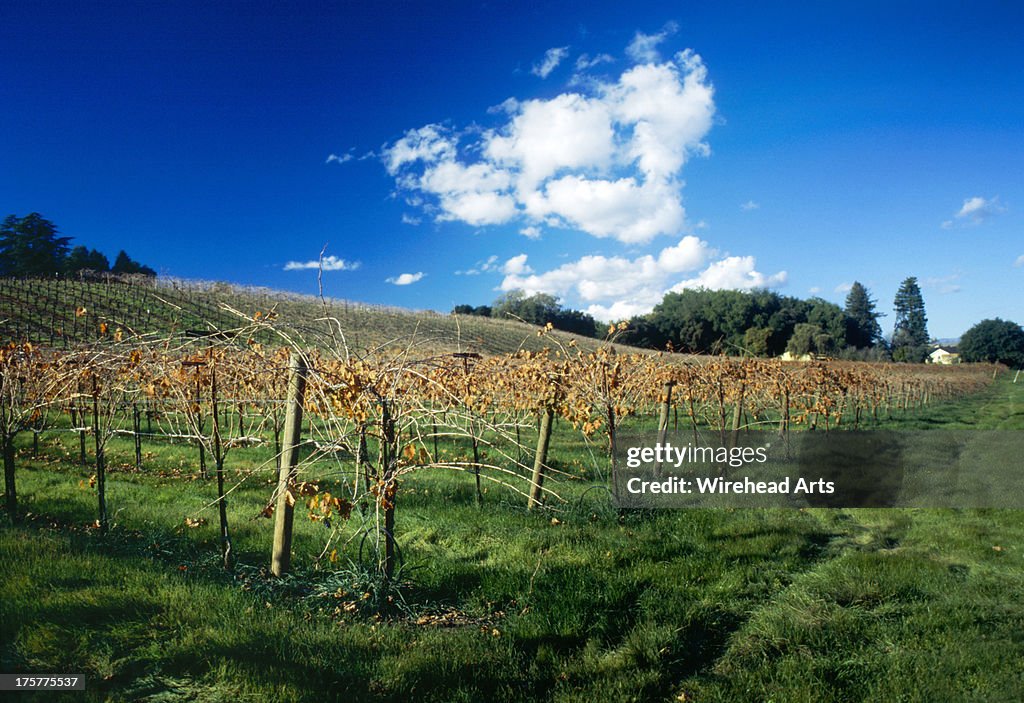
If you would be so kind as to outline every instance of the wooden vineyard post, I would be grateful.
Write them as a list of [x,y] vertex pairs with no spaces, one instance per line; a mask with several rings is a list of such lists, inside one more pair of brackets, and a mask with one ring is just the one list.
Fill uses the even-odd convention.
[[[616,439],[615,435],[616,429],[616,412],[615,405],[611,396],[613,384],[609,376],[609,363],[602,364],[602,387],[605,405],[607,425],[608,451],[612,473],[614,476],[615,466]],[[614,360],[616,353],[614,348],[610,347],[609,354]]]
[[554,411],[549,407],[542,416],[539,433],[528,503],[528,509],[531,510],[541,504],[541,495],[544,473],[551,433]]
[[734,409],[731,437],[730,438],[730,448],[737,447],[739,432],[741,428],[744,408],[745,383],[741,380],[739,394]]
[[381,468],[382,472],[383,489],[378,497],[383,504],[384,510],[385,553],[383,567],[383,573],[385,580],[390,581],[393,577],[396,564],[396,543],[394,535],[395,523],[395,499],[397,493],[394,474],[394,464],[397,459],[397,445],[394,428],[394,420],[391,416],[390,409],[387,401],[382,401]]
[[99,397],[98,385],[95,375],[93,375],[92,382],[93,416],[93,432],[95,440],[96,483],[98,498],[98,506],[99,514],[98,523],[101,534],[105,534],[107,530],[107,522],[105,492],[105,461],[103,445],[100,434]]
[[436,416],[432,416],[432,429],[433,451],[433,460],[435,464],[439,462],[438,440]]
[[475,481],[476,490],[475,497],[475,504],[478,509],[482,506],[482,498],[479,455],[479,443],[476,434],[476,427],[472,426],[474,424],[471,420],[471,435],[473,454]]
[[[664,446],[666,440],[669,422],[671,404],[672,389],[676,382],[670,380],[664,384],[661,390],[657,444]],[[659,461],[655,468],[655,475],[660,476],[662,472],[662,465]]]
[[298,447],[300,440],[305,385],[306,367],[305,362],[300,354],[293,352],[289,364],[289,375],[284,432],[284,440],[279,465],[273,546],[272,550],[271,573],[275,576],[280,576],[289,571],[293,521],[293,509],[294,499],[290,491],[290,485],[298,458]]
[[140,412],[137,404],[133,403],[132,409],[133,415],[133,430],[135,450],[135,455],[136,469],[141,469],[142,467],[141,423]]
[[[199,434],[203,436],[203,430],[204,420],[202,415],[201,400],[201,380],[199,368],[205,362],[185,362],[195,367],[196,380],[195,399],[195,407],[196,417],[195,424]],[[200,468],[200,474],[203,479],[208,479],[205,452],[205,444],[201,436],[197,438],[199,452]]]
[[228,525],[224,484],[224,454],[221,441],[221,434],[217,403],[217,386],[216,367],[211,369],[211,395],[213,430],[213,436],[218,496],[220,536],[222,549],[223,565],[226,570],[230,570],[232,565],[232,547]]
[[4,467],[6,502],[6,508],[10,522],[14,524],[18,522],[17,497],[16,493],[15,470],[15,461],[13,437],[4,429],[2,440],[3,447],[2,448]]

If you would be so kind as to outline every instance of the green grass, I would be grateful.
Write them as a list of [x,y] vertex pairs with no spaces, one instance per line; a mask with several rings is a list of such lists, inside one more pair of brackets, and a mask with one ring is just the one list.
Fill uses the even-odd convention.
[[[84,672],[90,689],[67,700],[231,701],[857,701],[1020,700],[1024,695],[1024,524],[1021,511],[901,510],[704,510],[617,515],[590,485],[592,456],[563,430],[553,448],[555,463],[583,479],[558,485],[570,499],[558,512],[526,513],[519,498],[489,483],[482,510],[475,507],[470,475],[427,471],[408,478],[399,492],[398,535],[404,560],[399,591],[371,592],[371,600],[392,595],[402,604],[379,619],[362,606],[363,594],[380,586],[358,569],[358,540],[342,548],[339,562],[316,561],[329,530],[297,515],[294,577],[276,583],[259,572],[269,559],[271,521],[255,518],[271,491],[266,474],[249,477],[231,496],[230,515],[239,566],[232,575],[219,570],[213,481],[193,480],[195,451],[183,445],[155,447],[144,471],[114,470],[108,479],[108,499],[116,527],[104,538],[87,526],[96,516],[88,468],[74,466],[74,437],[43,438],[42,457],[32,460],[25,440],[19,456],[19,489],[29,520],[0,532],[0,672]],[[1004,379],[973,399],[936,405],[894,423],[1024,430],[1024,386]],[[265,458],[260,450],[240,450],[227,461],[234,479]],[[112,465],[130,461],[130,445],[111,446]],[[207,517],[200,528],[184,527],[184,518]],[[51,700],[51,694],[21,694],[19,700]]]

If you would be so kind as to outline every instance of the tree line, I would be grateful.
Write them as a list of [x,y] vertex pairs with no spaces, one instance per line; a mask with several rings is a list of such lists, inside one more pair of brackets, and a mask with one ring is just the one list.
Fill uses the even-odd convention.
[[[618,340],[635,346],[689,353],[773,357],[787,353],[798,358],[806,355],[913,362],[924,362],[930,349],[924,302],[916,277],[904,280],[894,300],[895,326],[891,341],[883,336],[877,304],[863,283],[853,282],[843,307],[819,298],[802,299],[766,290],[749,291],[692,289],[668,293],[651,313],[631,318]],[[553,295],[542,293],[527,296],[523,290],[513,290],[499,297],[492,305],[456,305],[453,314],[517,319],[540,326],[551,324],[553,328],[592,337],[603,337],[606,328],[589,314],[562,307]]]
[[504,294],[494,301],[492,305],[472,306],[467,304],[455,305],[451,314],[462,315],[470,315],[503,319],[516,319],[538,326],[544,326],[549,323],[556,329],[589,337],[603,337],[606,328],[589,314],[573,309],[563,308],[556,297],[545,293],[539,293],[527,296],[524,291],[517,289]]
[[102,252],[82,246],[70,247],[72,237],[60,236],[57,225],[34,212],[24,217],[9,215],[0,225],[0,277],[38,277],[60,275],[81,275],[87,271],[97,274],[110,273],[126,275],[135,274],[151,277],[157,276],[155,270],[132,259],[124,250],[120,251],[112,265]]
[[788,353],[793,357],[820,356],[919,363],[925,361],[930,349],[924,301],[916,278],[910,276],[902,282],[894,301],[895,323],[891,340],[885,339],[879,319],[884,316],[864,284],[854,281],[842,307],[818,297],[802,299],[766,290],[751,291],[692,289],[669,293],[650,314],[631,318],[624,341],[641,346],[672,349],[683,352],[776,357]]

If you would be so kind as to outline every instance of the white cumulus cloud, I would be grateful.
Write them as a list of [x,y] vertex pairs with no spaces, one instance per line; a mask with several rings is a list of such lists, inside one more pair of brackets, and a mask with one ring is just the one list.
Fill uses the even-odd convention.
[[514,276],[529,274],[533,272],[532,268],[526,263],[528,256],[524,253],[510,258],[506,261],[502,267],[502,273]]
[[533,66],[531,73],[544,79],[569,55],[568,46],[548,49],[540,63]]
[[964,225],[977,226],[996,215],[1005,212],[1006,208],[999,201],[998,196],[988,199],[979,196],[965,199],[961,208],[954,216],[952,220],[947,220],[942,223],[943,229],[950,229],[958,222]]
[[715,254],[706,242],[693,235],[681,237],[678,243],[653,255],[649,254],[633,258],[595,255],[587,256],[542,273],[533,273],[526,263],[526,255],[522,254],[509,260],[506,264],[500,290],[507,291],[521,289],[528,294],[543,293],[582,301],[587,312],[602,320],[617,319],[648,312],[662,300],[679,274],[697,270]]
[[383,153],[384,162],[389,174],[396,175],[403,166],[419,161],[430,164],[442,160],[449,160],[455,158],[456,142],[442,125],[431,124],[420,128],[407,131],[401,139],[386,147]]
[[680,172],[690,156],[710,153],[704,140],[712,126],[715,109],[712,86],[701,58],[689,49],[664,62],[654,61],[631,66],[614,80],[592,83],[584,90],[567,91],[546,99],[507,100],[489,112],[502,118],[501,123],[490,129],[473,128],[461,133],[436,123],[408,131],[398,140],[381,148],[382,161],[401,192],[423,198],[422,211],[438,221],[459,221],[476,227],[520,222],[520,231],[531,238],[539,237],[544,227],[568,227],[602,238],[610,237],[626,243],[644,243],[659,235],[678,235],[687,230]]
[[415,273],[403,273],[396,277],[391,277],[386,279],[386,282],[396,285],[401,286],[409,285],[417,282],[425,276],[425,273],[421,272]]
[[695,278],[682,281],[671,288],[674,292],[689,288],[704,288],[712,290],[732,289],[737,290],[748,290],[756,288],[775,288],[785,284],[788,278],[787,272],[783,271],[770,275],[766,275],[755,270],[756,260],[751,256],[731,256],[711,264]]
[[1016,260],[1014,264],[1015,267],[1024,267],[1024,255],[1020,255]]
[[350,271],[358,269],[361,264],[357,261],[352,262],[333,256],[324,256],[322,260],[312,260],[303,262],[295,261],[290,261],[285,264],[284,271],[299,270],[318,269],[322,266],[324,271]]
[[565,93],[548,100],[530,100],[519,104],[517,112],[510,123],[499,133],[492,133],[485,143],[485,156],[497,163],[515,170],[519,177],[520,192],[529,192],[545,179],[564,169],[590,171],[605,169],[611,165],[615,149],[615,136],[609,106],[599,99],[588,98],[577,93]]
[[681,231],[685,223],[685,210],[668,185],[656,181],[639,183],[632,178],[622,178],[618,180],[592,179],[571,175],[549,182],[543,192],[532,193],[526,204],[526,212],[539,219],[550,216],[597,237],[613,237],[625,243],[643,243],[660,234]]
[[760,208],[760,204],[752,200],[748,200],[748,201],[740,205],[741,210],[746,211],[750,211],[755,210]]

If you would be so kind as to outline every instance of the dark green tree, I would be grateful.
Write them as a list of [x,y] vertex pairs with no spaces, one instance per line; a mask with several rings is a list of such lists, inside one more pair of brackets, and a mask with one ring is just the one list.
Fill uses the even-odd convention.
[[806,354],[833,355],[837,352],[838,346],[836,338],[817,324],[809,323],[798,323],[795,327],[787,346],[787,351],[793,355],[799,357]]
[[772,330],[766,327],[751,327],[744,333],[744,348],[747,354],[758,357],[768,356],[769,352],[769,344],[772,334]]
[[486,305],[476,306],[476,307],[466,304],[459,304],[454,307],[451,314],[472,316],[491,317],[491,307]]
[[882,331],[878,319],[882,315],[875,310],[875,301],[871,299],[867,289],[860,283],[855,281],[852,285],[845,302],[845,313],[847,317],[847,329],[845,337],[847,344],[858,349],[863,349],[876,346],[882,339]]
[[32,213],[22,218],[12,215],[8,216],[0,226],[0,276],[48,276],[62,272],[71,238],[58,236],[57,227],[37,213]]
[[134,274],[139,274],[152,277],[156,277],[156,273],[152,268],[143,265],[131,259],[124,250],[121,250],[115,260],[115,262],[111,270],[112,273],[125,275]]
[[962,336],[958,345],[962,361],[969,362],[998,362],[1014,368],[1024,368],[1024,329],[1016,323],[995,318],[983,320],[972,327]]
[[634,316],[629,320],[627,329],[618,336],[618,341],[624,344],[645,348],[664,350],[669,341],[650,315]]
[[917,363],[923,362],[927,358],[929,338],[923,298],[916,277],[909,277],[901,284],[894,301],[896,319],[892,342],[892,354],[894,361]]
[[66,260],[65,267],[66,272],[70,274],[75,274],[84,270],[102,273],[110,270],[110,265],[106,256],[100,252],[94,249],[90,250],[83,246],[76,246],[70,252]]
[[515,289],[504,294],[494,301],[492,308],[494,318],[517,318],[531,324],[542,326],[552,321],[560,309],[557,298],[549,294],[537,293],[528,297],[522,289]]
[[562,308],[557,298],[549,294],[542,293],[526,296],[523,290],[516,289],[504,294],[495,301],[492,308],[482,306],[473,310],[487,311],[494,318],[517,318],[531,324],[541,326],[551,323],[554,328],[590,337],[597,336],[599,330],[603,330],[603,326],[597,324],[591,315],[575,310]]
[[844,345],[847,329],[847,317],[841,308],[837,305],[820,298],[815,297],[807,301],[808,307],[806,315],[806,321],[819,327],[822,333],[827,335],[832,339],[828,344],[829,351],[827,352],[824,348],[820,349],[820,353],[830,353],[836,349]]

